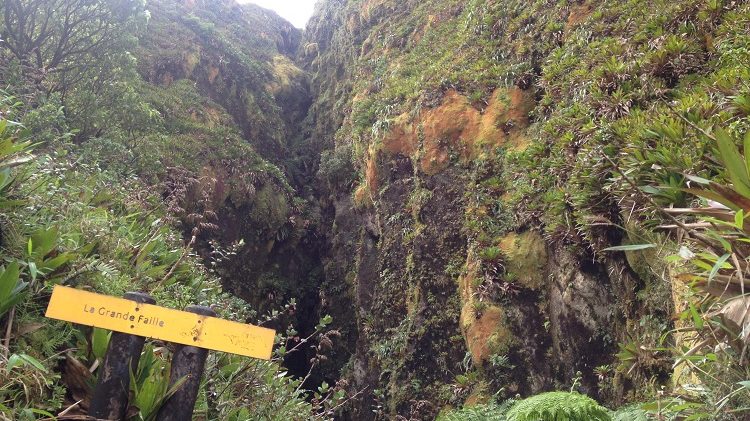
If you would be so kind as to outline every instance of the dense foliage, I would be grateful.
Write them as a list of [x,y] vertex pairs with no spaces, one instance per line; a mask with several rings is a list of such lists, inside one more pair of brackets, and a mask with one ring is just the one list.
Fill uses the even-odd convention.
[[[195,414],[202,419],[441,419],[536,420],[745,419],[750,405],[748,312],[750,180],[750,4],[731,0],[633,0],[614,2],[555,0],[323,0],[304,34],[268,10],[227,0],[152,1],[64,0],[5,0],[0,7],[0,356],[0,417],[21,420],[84,413],[110,333],[42,318],[53,285],[66,285],[116,296],[131,290],[150,292],[166,308],[209,303],[225,318],[273,327],[279,331],[273,361],[255,361],[217,353],[211,355]],[[131,419],[150,420],[168,395],[169,346],[150,341],[133,376]]]
[[[302,332],[296,330],[294,291],[286,291],[253,307],[224,289],[238,289],[242,281],[229,275],[231,261],[259,243],[300,241],[304,203],[296,199],[283,171],[259,155],[244,138],[243,123],[231,115],[258,108],[249,118],[254,127],[269,131],[255,146],[281,141],[285,127],[273,94],[264,85],[275,81],[281,47],[294,50],[296,31],[271,13],[254,7],[245,8],[244,21],[227,23],[223,14],[215,9],[210,16],[223,32],[238,38],[227,40],[202,33],[196,19],[184,21],[175,17],[182,6],[168,2],[140,3],[91,0],[69,1],[5,1],[0,10],[3,41],[0,50],[0,78],[5,86],[0,113],[0,194],[2,265],[0,272],[0,418],[17,420],[85,413],[109,337],[108,332],[44,319],[44,311],[53,285],[66,285],[116,296],[128,291],[148,291],[162,306],[180,309],[192,304],[211,305],[223,318],[277,327],[278,350],[271,362],[214,354],[210,357],[195,414],[205,419],[328,419],[345,397],[339,388],[326,384],[301,387],[305,379],[293,377],[282,366],[285,358],[302,353],[302,359],[323,358],[323,350],[309,345],[336,340],[336,332],[328,329],[330,318],[325,317]],[[194,43],[219,43],[219,48],[243,59],[224,75],[243,103],[214,103],[206,87],[187,80],[150,81],[151,56],[144,56],[144,48],[152,48],[151,34],[168,20],[198,31]],[[130,419],[151,420],[172,390],[167,390],[170,352],[162,343],[147,344],[131,384]],[[250,208],[247,227],[233,236],[221,237],[219,216]],[[278,31],[279,44],[255,37],[262,44],[241,46],[260,26]],[[253,31],[232,27],[254,19]],[[263,54],[245,57],[245,53],[263,44]],[[283,75],[287,84],[295,83],[294,75]],[[265,82],[247,74],[260,71]],[[234,13],[229,3],[225,14]]]
[[528,398],[517,403],[508,411],[507,418],[512,421],[530,421],[534,420],[551,421],[569,421],[586,420],[607,421],[612,420],[607,410],[588,397],[576,393],[558,392],[549,392]]

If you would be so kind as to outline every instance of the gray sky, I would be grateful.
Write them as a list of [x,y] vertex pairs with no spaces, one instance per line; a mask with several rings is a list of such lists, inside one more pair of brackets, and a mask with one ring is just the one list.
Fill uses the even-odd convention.
[[312,16],[316,0],[239,0],[240,3],[253,3],[265,8],[273,10],[277,12],[281,16],[292,23],[297,27],[304,28],[308,20]]

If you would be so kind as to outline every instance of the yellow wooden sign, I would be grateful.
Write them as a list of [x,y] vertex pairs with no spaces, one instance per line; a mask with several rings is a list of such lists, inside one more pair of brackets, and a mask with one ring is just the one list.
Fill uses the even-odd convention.
[[275,334],[274,330],[161,307],[61,286],[55,286],[46,313],[46,317],[160,340],[262,359],[271,359]]

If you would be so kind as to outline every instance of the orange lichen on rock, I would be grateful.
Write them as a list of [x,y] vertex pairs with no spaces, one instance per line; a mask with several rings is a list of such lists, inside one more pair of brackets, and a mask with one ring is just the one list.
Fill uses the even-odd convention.
[[[383,149],[392,154],[402,154],[412,156],[419,150],[420,154],[419,163],[423,172],[429,175],[437,174],[449,166],[451,150],[464,161],[473,159],[482,145],[500,146],[508,143],[515,149],[525,148],[529,142],[524,130],[529,126],[529,113],[536,105],[533,94],[515,87],[511,89],[497,89],[492,95],[484,112],[473,107],[467,97],[454,90],[450,90],[446,93],[440,106],[421,113],[416,122],[410,121],[409,114],[402,114],[393,121],[392,128],[383,139]],[[421,149],[419,143],[420,137],[422,140]]]
[[464,402],[464,407],[471,407],[479,405],[486,404],[491,401],[491,396],[488,392],[485,384],[481,383],[473,389],[468,398]]
[[379,187],[377,165],[375,157],[375,153],[371,153],[367,161],[365,173],[367,184],[369,188],[371,195],[376,195]]
[[459,292],[462,306],[462,309],[460,317],[460,324],[462,328],[468,327],[475,319],[475,315],[473,311],[474,293],[474,283],[478,275],[480,262],[477,258],[473,257],[473,253],[470,253],[467,259],[465,270],[463,274],[458,279]]
[[519,88],[513,88],[510,92],[511,102],[507,114],[508,120],[515,121],[520,128],[527,128],[529,125],[529,113],[535,108],[536,104],[532,91],[525,91]]
[[211,64],[208,70],[208,80],[210,84],[213,84],[215,80],[220,73],[220,69],[219,68],[212,65]]
[[501,130],[504,136],[503,143],[517,151],[521,151],[527,148],[530,142],[525,130],[530,126],[529,113],[536,107],[536,103],[533,92],[529,90],[527,91],[515,87],[507,91],[508,97],[505,101],[498,101],[495,106],[498,108],[492,112],[495,117],[495,123]]
[[430,110],[424,113],[422,120],[425,138],[434,139],[444,139],[454,143],[460,139],[466,130],[476,125],[479,120],[480,115],[479,111],[472,107],[467,98],[454,90],[447,92],[443,99],[441,106]]
[[471,355],[473,363],[477,366],[481,366],[484,362],[488,361],[490,356],[508,349],[512,335],[506,325],[504,312],[500,307],[492,306],[488,306],[483,312],[480,318],[477,320],[466,330],[465,335],[468,349]]
[[593,10],[593,6],[587,2],[583,4],[574,6],[571,8],[565,28],[566,32],[570,30],[584,22],[591,14]]
[[421,119],[424,137],[424,153],[420,162],[422,170],[429,175],[437,174],[449,165],[449,153],[450,149],[458,150],[462,158],[466,159],[471,156],[472,130],[482,118],[479,111],[471,106],[467,98],[456,91],[451,89],[446,95],[441,106],[425,112]]
[[484,143],[499,144],[503,142],[505,137],[503,132],[499,127],[499,122],[506,111],[505,103],[507,98],[507,90],[496,89],[492,95],[477,127],[475,127],[475,133],[470,132],[466,133],[476,140],[476,143]]
[[354,200],[354,203],[357,208],[368,208],[372,207],[372,196],[369,187],[366,183],[361,183],[356,189],[353,196]]
[[507,326],[504,312],[501,308],[494,305],[484,305],[487,303],[477,303],[475,294],[476,282],[479,278],[480,261],[471,251],[467,257],[465,272],[458,279],[458,286],[461,303],[460,327],[463,333],[474,364],[478,366],[487,361],[492,354],[504,352],[512,345],[513,338],[511,332]]
[[403,114],[394,120],[393,124],[394,128],[387,133],[383,140],[383,149],[392,154],[402,154],[410,157],[416,151],[418,142],[416,130],[409,121],[408,114]]

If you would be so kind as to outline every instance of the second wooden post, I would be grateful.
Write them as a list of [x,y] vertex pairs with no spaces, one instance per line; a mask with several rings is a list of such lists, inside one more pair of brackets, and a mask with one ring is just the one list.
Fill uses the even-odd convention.
[[[187,345],[177,345],[172,360],[170,376],[170,389],[178,382],[183,382],[173,396],[163,405],[158,414],[157,421],[183,421],[192,419],[192,415],[199,391],[201,380],[209,350]],[[217,314],[210,308],[203,306],[188,306],[185,311],[205,316],[213,317]]]

